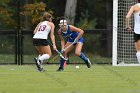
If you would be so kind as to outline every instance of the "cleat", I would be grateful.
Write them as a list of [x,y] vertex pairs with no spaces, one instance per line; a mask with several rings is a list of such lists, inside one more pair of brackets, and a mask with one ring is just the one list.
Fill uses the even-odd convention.
[[34,61],[37,62],[37,58],[35,57],[34,56]]
[[59,67],[56,71],[60,72],[64,70],[63,68]]
[[46,71],[42,68],[38,68],[37,70],[41,72],[45,72]]
[[87,67],[90,68],[91,67],[91,63],[89,59],[89,57],[86,63]]
[[39,60],[38,61],[39,66],[40,64],[40,68],[43,68],[42,63],[43,65],[43,61]]
[[37,70],[40,71],[45,71],[42,66],[43,61],[42,63],[42,61],[37,59],[38,58],[34,58],[34,60],[36,64]]
[[38,62],[37,58],[34,58],[35,64],[36,62],[36,66],[39,70],[40,66],[38,63]]

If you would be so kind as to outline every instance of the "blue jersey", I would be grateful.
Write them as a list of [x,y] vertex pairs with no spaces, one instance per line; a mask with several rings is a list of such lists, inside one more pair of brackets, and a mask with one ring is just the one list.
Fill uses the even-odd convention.
[[[67,42],[74,42],[74,41],[78,35],[80,33],[76,32],[70,30],[70,26],[68,24],[68,30],[65,32],[62,31],[62,29],[60,29],[62,36],[67,37]],[[83,41],[83,37],[80,37],[78,41],[79,42],[83,43],[84,39]]]

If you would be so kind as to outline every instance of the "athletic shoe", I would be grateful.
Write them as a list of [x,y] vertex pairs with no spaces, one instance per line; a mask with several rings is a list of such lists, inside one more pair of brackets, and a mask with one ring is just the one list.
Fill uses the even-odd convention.
[[40,66],[40,64],[39,66],[38,61],[36,57],[35,56],[34,60],[36,64],[36,66],[39,70]]
[[55,71],[60,71],[60,72],[64,70],[64,69],[60,67]]
[[37,70],[41,72],[45,72],[46,71],[42,68],[38,68]]
[[34,58],[36,65],[38,71],[45,71],[42,66],[43,61],[42,63],[42,61],[37,59],[38,58]]
[[86,63],[87,67],[90,68],[91,67],[91,63],[89,59],[89,57]]

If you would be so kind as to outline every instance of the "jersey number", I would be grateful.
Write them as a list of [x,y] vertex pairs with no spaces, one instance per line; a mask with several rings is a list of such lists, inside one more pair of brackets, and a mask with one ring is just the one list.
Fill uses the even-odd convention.
[[41,25],[38,30],[39,31],[44,31],[45,30],[47,26],[45,25]]

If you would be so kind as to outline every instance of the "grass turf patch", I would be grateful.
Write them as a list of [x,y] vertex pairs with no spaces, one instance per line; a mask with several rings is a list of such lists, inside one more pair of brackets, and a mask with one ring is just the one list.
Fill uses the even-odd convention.
[[25,65],[21,66],[11,65],[1,65],[0,68],[0,93],[139,93],[140,91],[139,86],[140,88],[140,83],[139,79],[140,77],[140,67],[114,67],[110,65],[95,65],[91,68],[90,69],[85,66],[87,65],[79,65],[80,69],[75,68],[76,65],[69,65],[66,67],[64,72],[55,72],[58,67],[58,65],[45,65],[44,67],[46,70],[46,72],[40,72],[36,71],[36,69],[35,65]]

